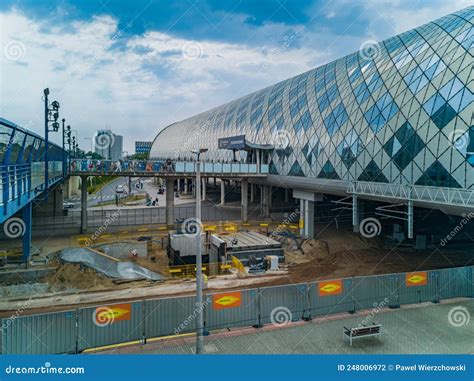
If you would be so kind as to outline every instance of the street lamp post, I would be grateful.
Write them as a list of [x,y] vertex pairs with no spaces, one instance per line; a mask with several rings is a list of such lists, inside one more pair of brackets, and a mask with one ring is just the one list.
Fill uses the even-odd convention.
[[201,184],[200,161],[200,157],[201,153],[207,152],[208,148],[202,148],[191,152],[197,155],[196,172],[196,225],[197,241],[196,264],[196,302],[197,324],[196,350],[196,354],[202,354],[203,350],[203,328],[204,323],[203,314],[203,287],[202,264],[202,253],[201,230],[202,225],[201,220]]
[[66,134],[65,127],[65,118],[63,118],[62,121],[62,150],[63,148],[62,157],[62,168],[63,178],[67,177],[66,176],[66,162],[65,143],[65,132]]
[[[59,128],[59,123],[57,122],[59,117],[59,111],[60,105],[58,101],[53,101],[50,108],[48,96],[49,96],[49,89],[45,88],[43,92],[44,94],[44,111],[45,117],[44,121],[45,127],[45,148],[44,152],[45,170],[45,200],[47,201],[48,197],[49,179],[49,161],[48,157],[49,145],[49,132],[57,132]],[[50,122],[53,128],[50,130],[49,126]]]

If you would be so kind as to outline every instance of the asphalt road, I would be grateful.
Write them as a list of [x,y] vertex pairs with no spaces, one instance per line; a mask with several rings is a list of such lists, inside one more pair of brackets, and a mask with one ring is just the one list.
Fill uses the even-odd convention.
[[[118,177],[105,185],[97,192],[88,195],[88,207],[92,207],[97,205],[102,202],[112,201],[115,200],[116,191],[117,185],[123,185],[124,190],[127,194],[129,193],[128,184],[128,178],[124,177]],[[74,203],[74,207],[69,210],[80,210],[80,201],[81,197],[79,194],[68,199],[63,200],[65,201]],[[137,191],[135,187],[138,180],[137,178],[132,178],[132,193]]]

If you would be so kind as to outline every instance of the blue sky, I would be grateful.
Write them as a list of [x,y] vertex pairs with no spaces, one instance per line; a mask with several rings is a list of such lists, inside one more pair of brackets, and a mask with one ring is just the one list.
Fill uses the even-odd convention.
[[367,0],[352,1],[346,0],[313,1],[307,0],[194,0],[172,1],[150,0],[49,0],[3,0],[0,4],[0,38],[3,54],[0,58],[1,116],[41,133],[41,95],[43,87],[50,87],[52,96],[61,102],[63,115],[78,132],[80,145],[87,149],[95,129],[107,127],[124,136],[125,150],[132,151],[134,140],[150,140],[166,125],[219,105],[357,50],[367,40],[379,41],[470,5],[466,0],[441,1]]

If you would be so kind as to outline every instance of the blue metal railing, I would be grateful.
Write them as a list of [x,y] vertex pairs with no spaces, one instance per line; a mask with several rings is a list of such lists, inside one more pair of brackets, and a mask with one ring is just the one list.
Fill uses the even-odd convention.
[[[116,173],[145,173],[149,172],[158,173],[177,173],[190,174],[196,172],[196,162],[179,161],[175,162],[167,160],[159,161],[142,161],[122,160],[118,161],[83,159],[72,159],[70,162],[70,173],[93,173],[107,174]],[[223,174],[268,174],[269,170],[268,164],[261,164],[259,169],[258,164],[236,163],[219,163],[203,162],[201,168],[202,173]]]

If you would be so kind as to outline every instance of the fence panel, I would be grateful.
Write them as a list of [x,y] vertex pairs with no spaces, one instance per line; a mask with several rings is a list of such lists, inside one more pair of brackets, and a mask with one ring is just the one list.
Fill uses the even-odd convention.
[[437,302],[439,299],[438,285],[439,277],[437,271],[418,271],[416,272],[402,273],[402,282],[400,288],[400,304],[407,304],[420,303],[430,301]]
[[51,354],[76,353],[76,312],[72,310],[53,313],[48,313],[37,315],[23,316],[15,318],[6,319],[2,319],[2,354]]
[[276,323],[294,321],[300,320],[304,318],[309,317],[308,292],[306,283],[305,284],[278,286],[259,288],[260,300],[259,306],[260,324]]
[[149,338],[169,335],[194,331],[196,328],[196,318],[197,310],[195,307],[195,296],[190,297],[186,297],[168,298],[145,301],[145,337]]
[[79,351],[89,348],[113,344],[142,339],[144,334],[143,325],[143,302],[139,302],[118,304],[84,308],[78,309],[78,343]]
[[361,277],[357,277],[353,278],[353,285],[352,292],[356,310],[365,309],[369,309],[380,305],[396,307],[399,306],[399,289],[402,279],[401,274],[390,274],[386,275],[381,275]]
[[311,316],[317,316],[337,313],[354,311],[354,304],[351,293],[352,285],[352,279],[348,278],[343,279],[315,282],[310,284],[309,289],[311,313]]
[[439,276],[439,295],[441,299],[444,299],[458,297],[467,297],[471,296],[471,291],[470,289],[472,285],[471,275],[473,267],[461,267],[457,268],[445,269],[438,270]]
[[206,306],[205,310],[206,314],[205,323],[207,329],[229,328],[233,327],[258,325],[258,314],[257,307],[258,289],[249,289],[251,290],[231,291],[222,293],[206,295],[205,300]]

